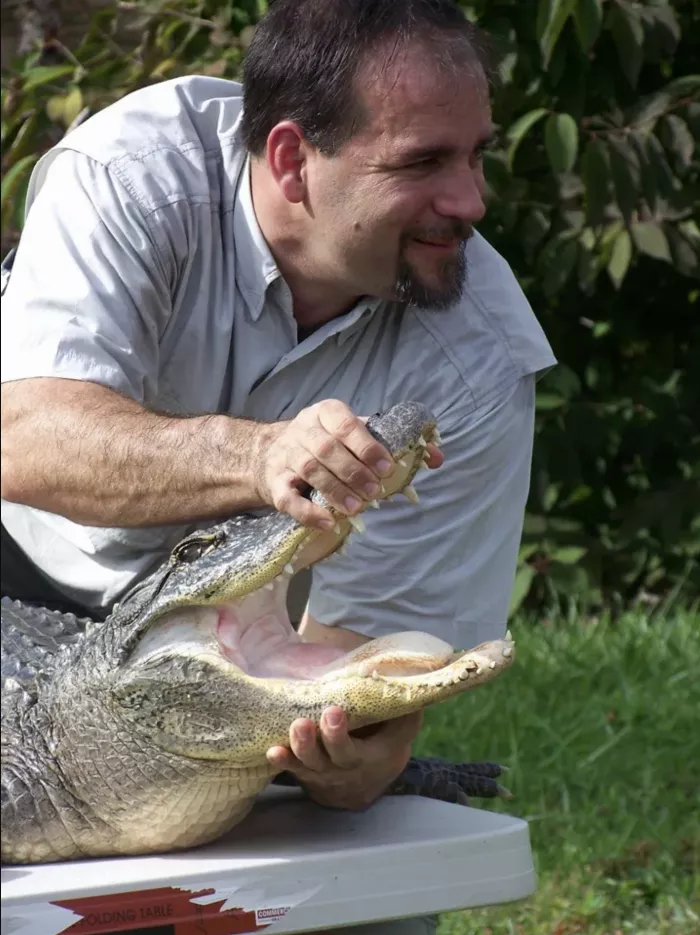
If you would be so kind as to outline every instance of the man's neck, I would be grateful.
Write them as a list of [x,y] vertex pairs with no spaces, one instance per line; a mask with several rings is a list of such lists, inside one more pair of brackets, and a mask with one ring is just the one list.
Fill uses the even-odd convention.
[[358,294],[343,293],[337,283],[325,281],[314,272],[310,265],[309,254],[305,247],[302,225],[294,216],[296,207],[275,196],[274,188],[265,176],[265,169],[252,160],[250,173],[251,197],[258,225],[278,268],[292,294],[294,318],[302,330],[310,332],[350,310],[362,296]]

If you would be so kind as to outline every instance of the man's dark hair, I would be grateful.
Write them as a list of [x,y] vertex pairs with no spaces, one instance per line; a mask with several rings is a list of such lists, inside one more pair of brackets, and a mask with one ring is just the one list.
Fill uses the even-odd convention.
[[274,0],[255,32],[245,60],[243,72],[244,100],[242,131],[247,149],[256,156],[263,152],[269,132],[280,120],[292,120],[300,126],[307,140],[325,155],[332,155],[363,125],[363,105],[355,83],[358,73],[374,51],[380,53],[383,68],[408,44],[418,43],[431,48],[439,65],[470,64],[480,67],[489,83],[494,77],[488,44],[483,33],[467,19],[454,0]]

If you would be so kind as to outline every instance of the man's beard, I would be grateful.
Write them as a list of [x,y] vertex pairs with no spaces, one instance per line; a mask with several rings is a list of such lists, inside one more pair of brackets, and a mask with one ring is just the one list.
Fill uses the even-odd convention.
[[[424,308],[440,311],[448,310],[456,305],[463,296],[467,278],[466,244],[473,231],[461,227],[458,231],[452,232],[447,237],[461,237],[462,243],[453,257],[445,259],[437,274],[439,285],[427,285],[415,268],[407,259],[405,253],[405,240],[400,252],[397,276],[394,292],[398,301]],[[446,239],[445,233],[441,235],[424,234],[418,239]],[[413,234],[410,239],[415,239]]]

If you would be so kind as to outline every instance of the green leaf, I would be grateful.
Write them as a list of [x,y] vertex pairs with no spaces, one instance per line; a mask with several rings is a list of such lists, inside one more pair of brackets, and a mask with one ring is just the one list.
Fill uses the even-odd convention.
[[624,228],[617,236],[614,242],[611,257],[607,269],[610,278],[615,288],[619,289],[626,275],[632,256],[632,242],[629,232]]
[[543,284],[543,289],[546,295],[550,297],[556,294],[565,286],[573,271],[578,257],[578,241],[572,237],[570,232],[565,232],[551,239],[540,254],[538,265],[544,269]]
[[654,123],[670,107],[674,97],[667,89],[662,89],[644,97],[630,108],[627,113],[626,123],[630,126],[641,126]]
[[518,570],[516,574],[510,600],[509,613],[509,617],[515,614],[519,609],[529,592],[535,572],[531,565],[523,565]]
[[548,574],[557,591],[569,597],[576,597],[585,594],[588,588],[588,576],[583,566],[567,564],[555,561],[552,561]]
[[566,21],[573,11],[576,0],[540,0],[538,10],[537,24],[536,26],[545,68],[549,66],[553,52]]
[[672,54],[681,37],[681,32],[679,23],[675,13],[671,6],[654,5],[646,7],[643,11],[650,22],[651,28],[662,54],[668,55]]
[[578,0],[573,11],[574,22],[578,39],[584,53],[588,52],[595,43],[600,33],[603,17],[602,0]]
[[62,118],[67,128],[75,121],[83,108],[83,98],[82,93],[79,87],[74,86],[64,98]]
[[587,144],[583,158],[583,179],[585,190],[586,222],[593,227],[599,226],[603,222],[605,208],[608,203],[609,184],[611,175],[608,151],[603,141],[599,139],[593,139]]
[[513,123],[506,133],[506,137],[509,142],[508,149],[508,163],[512,167],[516,151],[520,143],[526,135],[539,120],[548,113],[547,108],[538,108],[523,115]]
[[26,174],[30,172],[38,159],[38,154],[30,154],[20,159],[3,175],[0,190],[0,205],[3,210],[6,208]]
[[588,553],[586,548],[571,546],[559,548],[552,552],[550,557],[554,560],[563,564],[575,564]]
[[518,566],[523,564],[537,551],[539,547],[538,543],[530,543],[528,544],[521,544],[518,553],[517,562]]
[[654,167],[650,162],[647,150],[647,140],[641,132],[632,132],[630,135],[630,142],[635,148],[639,161],[641,174],[640,181],[641,193],[649,208],[652,212],[656,209],[658,190],[656,174]]
[[544,135],[545,147],[552,169],[555,174],[570,172],[576,161],[578,149],[578,126],[569,113],[551,114],[546,122]]
[[673,225],[669,225],[667,233],[673,264],[676,269],[682,274],[696,279],[700,278],[700,251],[697,245],[692,243],[679,231]]
[[528,262],[532,263],[535,250],[549,230],[551,225],[549,219],[541,209],[534,208],[527,215],[523,221],[520,228],[520,235],[524,250],[528,258]]
[[646,139],[645,152],[651,170],[654,174],[658,193],[661,197],[668,199],[672,198],[676,189],[676,181],[668,163],[665,152],[661,143],[654,133],[650,133]]
[[539,536],[545,534],[547,527],[547,520],[542,516],[530,513],[526,513],[523,525],[523,534],[530,536]]
[[670,114],[662,119],[660,133],[661,140],[664,146],[674,154],[682,167],[689,167],[692,161],[696,146],[696,142],[684,120],[676,114]]
[[664,89],[675,98],[683,98],[692,96],[700,92],[700,74],[693,74],[679,77],[671,81]]
[[671,258],[668,241],[660,223],[648,221],[634,224],[631,229],[632,238],[639,251],[651,257],[669,262]]
[[609,24],[618,53],[620,65],[627,79],[632,87],[636,87],[643,59],[644,28],[638,11],[632,4],[621,0],[617,0],[612,6],[609,18]]
[[536,409],[540,411],[548,411],[559,408],[566,403],[566,399],[554,393],[538,392],[536,398]]
[[627,140],[611,138],[609,142],[609,148],[611,169],[615,190],[616,199],[621,212],[626,222],[630,223],[637,204],[641,180],[641,166],[636,152]]
[[70,64],[64,64],[55,66],[39,66],[30,69],[23,74],[24,80],[22,89],[25,93],[44,84],[53,82],[57,79],[65,76],[74,74],[75,70],[75,66]]

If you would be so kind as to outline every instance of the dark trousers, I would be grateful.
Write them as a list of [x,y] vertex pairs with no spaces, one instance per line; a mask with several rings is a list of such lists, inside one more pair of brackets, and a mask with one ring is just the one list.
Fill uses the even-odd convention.
[[76,602],[60,592],[56,587],[29,558],[12,538],[3,525],[0,524],[1,541],[0,584],[2,596],[65,613],[72,613],[80,617],[88,616],[93,619],[104,619],[104,613]]

